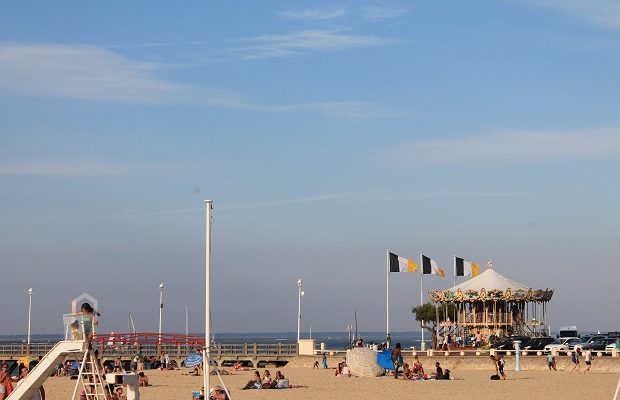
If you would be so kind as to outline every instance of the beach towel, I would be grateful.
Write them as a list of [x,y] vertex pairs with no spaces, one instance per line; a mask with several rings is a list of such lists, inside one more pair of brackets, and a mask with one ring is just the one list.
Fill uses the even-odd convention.
[[273,388],[277,389],[281,389],[288,388],[289,386],[289,380],[287,379],[280,379],[279,381],[278,379],[276,386]]
[[203,361],[202,355],[201,355],[197,353],[191,353],[184,361],[185,368],[186,367],[192,367],[197,366],[202,364],[202,359]]

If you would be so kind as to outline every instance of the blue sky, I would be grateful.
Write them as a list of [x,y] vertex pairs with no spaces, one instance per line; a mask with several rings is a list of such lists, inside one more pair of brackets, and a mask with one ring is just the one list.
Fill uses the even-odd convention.
[[[164,330],[184,331],[185,303],[190,305],[190,331],[201,331],[204,324],[203,288],[204,198],[214,199],[213,256],[213,327],[215,331],[295,331],[298,277],[305,281],[303,325],[317,331],[344,330],[357,309],[361,330],[382,330],[385,325],[385,248],[414,259],[423,251],[451,271],[453,254],[484,263],[491,257],[498,272],[530,286],[557,290],[550,308],[552,328],[573,323],[585,329],[618,330],[608,316],[616,313],[620,250],[620,116],[620,8],[615,1],[514,1],[452,2],[269,2],[196,1],[178,5],[162,2],[88,4],[8,2],[0,18],[0,264],[6,306],[2,315],[15,323],[0,326],[0,334],[26,332],[27,289],[33,286],[33,333],[57,332],[71,299],[84,291],[99,299],[104,330],[126,330],[127,313],[132,311],[138,330],[157,330],[159,282],[166,283]],[[419,304],[419,275],[404,274],[391,282],[391,329],[414,330],[410,307]],[[454,281],[449,277],[425,279],[425,289],[450,287]]]

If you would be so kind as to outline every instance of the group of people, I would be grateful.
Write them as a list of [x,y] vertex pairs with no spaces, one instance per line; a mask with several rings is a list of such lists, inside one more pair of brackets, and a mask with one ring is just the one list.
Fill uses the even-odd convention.
[[[581,363],[579,358],[583,350],[577,347],[571,356],[571,360],[573,364],[573,367],[570,372],[577,371],[575,372],[580,373]],[[584,374],[590,371],[592,365],[593,357],[591,349],[587,349],[585,353],[584,359],[586,366],[585,370],[583,372]]]
[[335,376],[340,377],[350,377],[351,373],[345,361],[343,361],[339,363],[338,364],[335,371]]
[[260,372],[256,370],[253,377],[241,390],[256,389],[278,389],[289,388],[289,382],[280,371],[276,371],[275,377],[272,378],[269,370],[266,369],[263,373],[263,375],[261,378]]
[[403,363],[403,371],[402,375],[403,379],[408,380],[422,380],[429,377],[425,374],[424,369],[417,355],[414,357],[414,361],[411,366],[407,363]]
[[[15,381],[10,375],[8,363],[2,363],[0,371],[0,400],[3,400],[11,394],[14,389],[13,385],[14,381],[16,385],[27,376],[29,372],[29,368],[21,363],[19,366],[19,375]],[[41,385],[38,391],[35,392],[33,396],[28,400],[45,400],[45,391],[43,385]]]

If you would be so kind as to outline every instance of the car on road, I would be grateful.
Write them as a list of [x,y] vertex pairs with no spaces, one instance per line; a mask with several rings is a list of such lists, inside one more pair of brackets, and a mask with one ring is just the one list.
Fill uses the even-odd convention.
[[613,353],[613,349],[616,348],[620,353],[620,341],[616,341],[607,345],[605,348],[605,353],[610,355]]
[[570,346],[575,346],[574,345],[579,343],[583,340],[578,337],[567,337],[569,338],[558,339],[554,342],[545,346],[543,350],[546,354],[553,350],[560,351],[568,351]]
[[614,343],[615,344],[616,339],[614,338],[605,337],[605,338],[598,339],[594,340],[589,343],[585,344],[581,347],[583,351],[588,350],[599,351],[603,351],[605,350],[607,345]]
[[608,338],[604,335],[588,335],[590,336],[585,336],[581,338],[581,343],[578,343],[572,346],[569,346],[569,350],[573,351],[574,350],[579,349],[583,350],[585,345],[586,346],[595,341],[597,341]]
[[529,342],[524,343],[523,348],[525,350],[531,351],[534,350],[543,350],[545,346],[555,342],[555,339],[551,337],[542,337],[538,338],[533,338],[528,341]]
[[514,341],[521,341],[521,346],[530,340],[530,338],[525,336],[512,336],[503,339],[497,342],[490,346],[492,349],[509,351],[507,350],[514,350]]

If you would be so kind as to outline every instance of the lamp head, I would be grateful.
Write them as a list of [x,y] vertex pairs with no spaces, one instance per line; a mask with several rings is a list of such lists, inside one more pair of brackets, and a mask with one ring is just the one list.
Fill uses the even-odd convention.
[[301,291],[300,295],[302,298],[305,294],[305,292],[303,291]]
[[297,284],[298,287],[301,287],[302,285],[302,279],[298,279]]
[[160,289],[164,289],[165,287],[163,283],[162,282],[159,286]]
[[32,295],[33,291],[33,289],[31,288],[28,289],[28,294],[31,295]]

